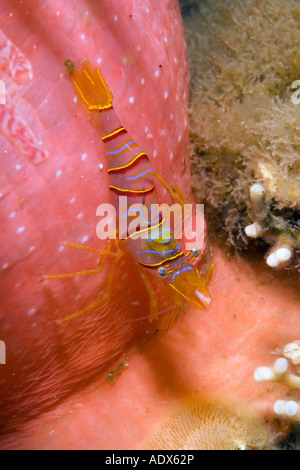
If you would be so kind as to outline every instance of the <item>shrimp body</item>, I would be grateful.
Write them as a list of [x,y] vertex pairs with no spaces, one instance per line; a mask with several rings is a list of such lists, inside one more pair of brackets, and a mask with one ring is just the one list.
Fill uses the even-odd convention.
[[[163,281],[164,291],[173,313],[165,316],[163,327],[168,328],[174,321],[183,303],[190,302],[198,308],[203,308],[209,304],[211,299],[207,287],[212,275],[213,265],[211,266],[205,280],[201,277],[197,269],[191,262],[195,257],[196,250],[183,254],[179,241],[175,239],[172,231],[163,217],[159,214],[154,218],[149,216],[150,210],[143,211],[142,206],[150,209],[156,200],[155,181],[156,174],[152,168],[148,155],[140,148],[138,144],[128,133],[117,116],[112,104],[113,96],[106,84],[99,70],[85,61],[80,71],[73,70],[73,83],[78,96],[92,112],[96,113],[102,132],[102,137],[108,164],[109,186],[112,197],[112,202],[118,212],[119,206],[119,196],[127,196],[127,206],[130,207],[134,204],[139,204],[141,208],[138,212],[140,223],[132,233],[118,233],[119,242],[131,255],[137,263],[140,272],[148,290],[152,312],[151,319],[156,318],[158,313],[157,300],[151,283],[155,278]],[[127,218],[127,228],[136,217],[136,212],[132,213],[129,209],[126,214],[120,215]]]

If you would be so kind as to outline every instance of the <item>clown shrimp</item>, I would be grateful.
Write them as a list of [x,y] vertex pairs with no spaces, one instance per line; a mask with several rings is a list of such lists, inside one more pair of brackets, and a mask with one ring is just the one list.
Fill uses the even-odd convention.
[[[168,329],[173,323],[184,304],[189,303],[198,308],[205,308],[211,300],[207,287],[211,279],[214,266],[210,266],[206,278],[202,278],[196,266],[191,263],[198,255],[196,248],[184,253],[165,219],[160,213],[154,218],[149,216],[148,210],[155,206],[156,197],[155,178],[167,188],[173,198],[182,206],[187,203],[179,188],[172,189],[152,168],[148,156],[130,136],[119,120],[112,105],[113,97],[99,70],[85,61],[80,71],[72,69],[73,82],[77,95],[90,111],[96,114],[103,134],[102,140],[107,158],[112,201],[117,211],[120,196],[128,196],[128,207],[140,207],[139,225],[133,233],[118,231],[116,239],[109,241],[106,250],[98,250],[70,243],[71,246],[99,253],[101,257],[98,268],[75,273],[51,275],[46,278],[63,278],[100,273],[107,257],[111,257],[112,263],[103,296],[92,304],[62,319],[63,322],[72,319],[102,304],[110,298],[113,285],[115,267],[124,253],[129,252],[135,261],[138,273],[142,278],[149,296],[150,308],[149,321],[160,319],[159,329]],[[153,286],[157,284],[158,279],[168,307],[163,313],[159,311],[156,291]],[[130,221],[134,220],[135,215],[129,211],[122,215]]]

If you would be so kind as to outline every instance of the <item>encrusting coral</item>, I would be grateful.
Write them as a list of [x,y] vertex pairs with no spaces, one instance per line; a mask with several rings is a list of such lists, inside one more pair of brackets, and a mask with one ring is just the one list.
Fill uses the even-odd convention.
[[[295,0],[225,1],[201,2],[199,16],[185,21],[191,71],[191,126],[193,186],[198,200],[206,199],[208,214],[227,245],[239,250],[252,246],[257,248],[262,245],[264,250],[275,243],[272,253],[285,244],[285,239],[292,241],[290,266],[299,269],[299,253],[300,167],[299,152],[300,146],[299,119],[300,105],[295,97],[295,86],[300,78],[300,13],[299,2]],[[253,208],[249,196],[249,190],[256,183],[263,184],[270,211],[282,220],[282,224],[276,226],[276,232],[269,237],[270,231],[262,231],[259,235],[263,241],[256,242],[245,236],[245,227],[250,225]],[[272,265],[272,256],[268,265]]]
[[[277,359],[272,367],[260,367],[255,370],[254,377],[257,382],[263,382],[265,381],[283,384],[291,390],[295,390],[300,391],[300,376],[297,375],[289,371],[290,367],[288,360],[295,366],[300,364],[300,341],[297,340],[284,346],[283,350],[278,352],[285,356]],[[274,412],[278,415],[289,418],[295,422],[300,422],[300,401],[288,400],[277,400],[274,404]],[[296,372],[300,372],[300,368],[299,370]]]
[[265,423],[244,405],[238,402],[234,403],[230,400],[221,399],[217,397],[202,397],[196,395],[182,400],[173,407],[154,428],[142,445],[142,449],[177,450],[231,450],[262,449],[269,448],[274,438]]

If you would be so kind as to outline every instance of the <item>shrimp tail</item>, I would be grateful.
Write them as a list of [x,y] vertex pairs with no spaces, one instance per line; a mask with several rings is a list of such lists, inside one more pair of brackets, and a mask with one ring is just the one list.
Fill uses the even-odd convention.
[[73,82],[77,96],[83,101],[89,110],[99,110],[108,109],[112,107],[113,96],[105,82],[100,71],[86,60],[82,65],[80,71],[75,69],[72,73],[73,78]]

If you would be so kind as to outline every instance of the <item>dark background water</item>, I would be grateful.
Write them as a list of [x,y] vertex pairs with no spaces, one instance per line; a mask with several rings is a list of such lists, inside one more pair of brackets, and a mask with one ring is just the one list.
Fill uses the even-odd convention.
[[197,13],[199,4],[201,0],[179,0],[180,5],[182,14],[183,17],[187,17],[191,16],[196,13]]

